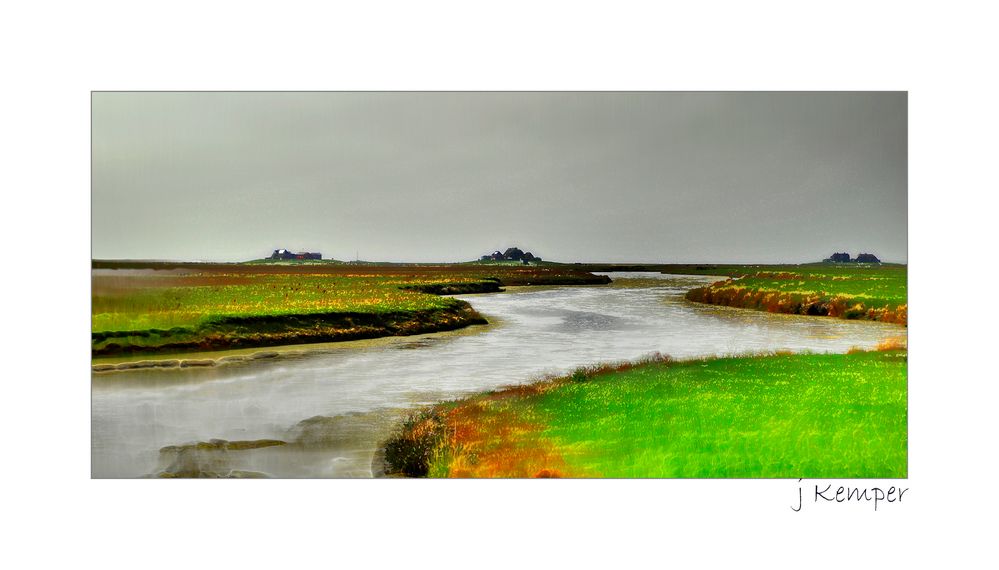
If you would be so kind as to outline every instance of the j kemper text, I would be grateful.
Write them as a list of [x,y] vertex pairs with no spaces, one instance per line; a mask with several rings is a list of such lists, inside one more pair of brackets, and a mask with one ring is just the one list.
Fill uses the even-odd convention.
[[806,497],[811,494],[814,503],[826,502],[833,503],[858,502],[872,502],[876,512],[880,503],[900,503],[909,488],[891,486],[887,488],[875,487],[859,487],[839,486],[835,487],[831,484],[814,484],[814,495],[809,488],[807,495],[803,491],[803,486],[799,485],[796,505],[792,505],[791,509],[796,512],[801,511]]

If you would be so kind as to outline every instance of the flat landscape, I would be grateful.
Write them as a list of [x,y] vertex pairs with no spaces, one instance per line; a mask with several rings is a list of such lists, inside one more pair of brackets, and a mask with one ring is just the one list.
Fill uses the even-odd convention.
[[[681,360],[660,356],[612,364],[592,364],[565,375],[522,384],[513,376],[505,388],[418,408],[389,436],[383,447],[386,476],[448,477],[905,477],[907,472],[906,355],[904,327],[873,350],[854,350],[847,354],[793,354],[785,352]],[[709,304],[800,315],[807,319],[868,319],[905,325],[906,267],[897,265],[817,264],[791,265],[662,265],[650,266],[480,263],[431,265],[314,263],[178,264],[94,262],[92,346],[97,371],[102,357],[131,354],[166,357],[192,350],[219,350],[429,333],[486,323],[467,294],[498,294],[504,286],[601,286],[658,291],[654,271],[717,277],[721,280],[688,289],[682,301],[692,306]],[[189,468],[178,476],[218,473]],[[226,443],[229,451],[257,448]],[[200,442],[203,449],[217,449],[220,443]],[[589,272],[610,269],[612,279]],[[620,274],[621,269],[646,269],[636,274]]]
[[162,353],[336,341],[448,330],[487,322],[465,302],[441,295],[494,292],[506,285],[603,284],[610,280],[570,268],[511,265],[364,265],[305,263],[261,264],[178,264],[94,262],[95,274],[92,278],[92,355],[111,356],[122,354]]

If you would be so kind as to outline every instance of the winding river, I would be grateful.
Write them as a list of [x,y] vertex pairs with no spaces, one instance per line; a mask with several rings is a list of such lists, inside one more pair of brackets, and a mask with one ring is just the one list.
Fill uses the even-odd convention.
[[[454,332],[280,349],[277,357],[248,360],[209,368],[145,369],[92,374],[92,476],[96,478],[130,478],[211,468],[213,472],[247,473],[275,477],[372,477],[381,473],[378,449],[397,421],[417,405],[530,380],[598,362],[632,360],[656,351],[678,358],[777,350],[843,352],[853,347],[872,347],[882,339],[905,335],[905,328],[888,324],[785,315],[696,304],[683,300],[684,291],[718,278],[647,273],[613,273],[610,286],[511,288],[505,293],[462,296],[493,323]],[[180,453],[160,448],[213,440],[242,441],[272,439],[287,441],[290,445],[222,452],[209,449]]]

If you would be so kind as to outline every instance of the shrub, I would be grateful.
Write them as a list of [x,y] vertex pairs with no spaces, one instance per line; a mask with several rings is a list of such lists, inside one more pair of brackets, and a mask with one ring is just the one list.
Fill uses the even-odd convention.
[[443,444],[445,428],[444,420],[438,413],[425,411],[410,416],[403,424],[400,432],[391,438],[385,446],[386,473],[391,474],[399,474],[411,477],[427,477],[430,465],[437,451]]

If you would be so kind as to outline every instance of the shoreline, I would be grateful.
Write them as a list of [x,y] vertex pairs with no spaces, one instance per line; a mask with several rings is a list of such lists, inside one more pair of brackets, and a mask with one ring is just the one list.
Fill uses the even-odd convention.
[[344,350],[353,350],[364,347],[402,345],[409,342],[419,342],[425,339],[445,339],[481,333],[504,325],[503,319],[486,314],[485,324],[475,324],[453,329],[403,335],[388,335],[339,341],[287,344],[268,347],[246,347],[217,350],[194,351],[185,353],[169,353],[127,354],[92,358],[91,372],[97,377],[110,377],[119,372],[159,370],[165,372],[194,368],[208,368],[244,364],[261,360],[289,360]]
[[147,353],[118,355],[92,358],[91,372],[100,376],[109,376],[116,372],[125,372],[139,370],[154,370],[173,371],[192,368],[210,368],[247,363],[260,360],[287,360],[361,347],[402,344],[427,338],[447,338],[480,333],[503,325],[503,320],[490,316],[485,322],[452,329],[402,335],[386,335],[336,341],[296,343],[280,345],[197,351],[186,353]]
[[171,337],[171,331],[162,331],[163,334],[126,334],[105,335],[103,339],[112,341],[91,351],[92,357],[152,354],[173,354],[197,351],[201,352],[243,348],[258,348],[300,344],[334,342],[390,336],[404,336],[452,330],[476,324],[489,324],[467,302],[459,301],[453,306],[441,309],[390,312],[386,313],[331,313],[280,315],[224,319],[205,327],[188,332],[178,340],[154,345],[132,344],[119,344],[113,341],[120,338],[130,339],[155,337],[159,339]]

